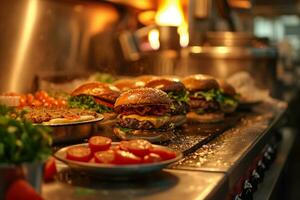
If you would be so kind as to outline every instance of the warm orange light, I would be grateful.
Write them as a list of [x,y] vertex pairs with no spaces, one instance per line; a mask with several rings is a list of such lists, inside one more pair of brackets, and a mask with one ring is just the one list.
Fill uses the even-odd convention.
[[158,10],[155,17],[155,21],[157,25],[164,26],[180,26],[183,22],[184,17],[181,4],[180,5],[180,0],[161,0],[159,5]]
[[[183,48],[187,46],[189,42],[188,27],[187,22],[184,16],[182,5],[180,0],[160,0],[159,2],[158,10],[155,16],[155,21],[157,25],[162,26],[174,26],[178,27],[178,33],[180,36],[180,44]],[[150,44],[150,46],[154,49],[158,49],[159,47],[159,33],[156,29],[156,31],[150,31],[148,37]]]
[[152,49],[157,50],[158,50],[160,46],[159,37],[159,31],[156,29],[154,29],[150,31],[148,35],[148,40]]

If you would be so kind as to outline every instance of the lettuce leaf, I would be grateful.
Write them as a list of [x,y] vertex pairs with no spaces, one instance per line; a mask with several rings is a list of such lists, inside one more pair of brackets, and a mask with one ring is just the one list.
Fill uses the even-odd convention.
[[168,92],[168,94],[169,98],[173,99],[177,102],[178,102],[179,105],[182,105],[182,103],[188,103],[189,101],[189,96],[188,92],[184,91],[180,91],[182,92]]
[[81,95],[79,96],[75,96],[71,97],[68,99],[68,103],[69,107],[75,108],[79,108],[92,110],[98,113],[112,112],[113,110],[113,109],[103,105],[97,103],[92,96],[85,95]]

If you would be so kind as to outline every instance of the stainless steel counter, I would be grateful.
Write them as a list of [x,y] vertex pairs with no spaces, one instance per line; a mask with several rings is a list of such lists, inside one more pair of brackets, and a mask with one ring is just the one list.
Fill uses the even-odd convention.
[[251,163],[255,158],[263,149],[270,139],[273,134],[273,130],[286,109],[286,104],[281,102],[273,101],[256,106],[251,113],[246,113],[240,122],[239,122],[232,128],[226,131],[194,152],[187,155],[183,160],[160,173],[142,178],[138,178],[128,181],[120,180],[109,181],[102,178],[74,172],[68,169],[61,169],[57,177],[59,181],[49,184],[45,184],[43,188],[43,198],[52,200],[61,199],[67,200],[72,199],[166,199],[184,199],[188,200],[201,199],[225,199],[238,179],[243,175]]
[[116,181],[112,182],[106,181],[101,181],[101,178],[90,177],[74,173],[70,171],[60,172],[59,176],[64,176],[63,181],[50,184],[44,185],[43,190],[43,198],[51,200],[71,200],[76,199],[85,200],[102,199],[100,200],[120,199],[124,200],[131,199],[141,199],[145,200],[152,199],[158,200],[175,199],[221,199],[225,196],[228,189],[227,186],[227,180],[224,174],[220,173],[199,172],[172,170],[164,170],[164,171],[153,176],[129,181]]

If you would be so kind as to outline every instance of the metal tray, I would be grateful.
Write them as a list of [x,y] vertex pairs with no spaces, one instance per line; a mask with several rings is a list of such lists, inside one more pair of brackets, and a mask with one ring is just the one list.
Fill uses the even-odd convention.
[[77,142],[87,138],[91,135],[97,132],[97,123],[103,119],[103,115],[99,115],[94,119],[85,121],[81,121],[69,123],[60,123],[58,124],[44,125],[51,128],[52,130],[51,134],[53,141],[54,144],[68,143]]
[[[182,157],[183,156],[181,152],[176,152],[177,155],[176,158],[167,160],[160,162],[147,164],[121,165],[105,164],[89,163],[74,161],[66,159],[66,152],[69,147],[82,146],[88,146],[88,142],[83,144],[74,145],[66,147],[65,147],[57,151],[54,155],[55,158],[67,164],[70,168],[81,170],[86,172],[100,174],[106,176],[116,176],[127,177],[150,173],[159,171],[171,164],[181,159]],[[159,147],[169,149],[169,148],[157,145],[152,145],[155,147]],[[116,145],[120,143],[119,142],[115,142],[114,141],[112,145]]]

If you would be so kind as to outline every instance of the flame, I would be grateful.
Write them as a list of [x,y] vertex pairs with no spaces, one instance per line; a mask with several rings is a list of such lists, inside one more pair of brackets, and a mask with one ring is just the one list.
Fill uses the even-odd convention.
[[[180,36],[180,43],[181,47],[185,47],[187,46],[189,42],[188,25],[186,20],[184,16],[183,9],[180,0],[159,0],[160,3],[158,7],[158,10],[155,16],[155,21],[157,25],[162,26],[174,26],[178,27],[178,33]],[[149,32],[148,37],[149,42],[152,49],[157,50],[159,47],[159,33],[156,29]]]

